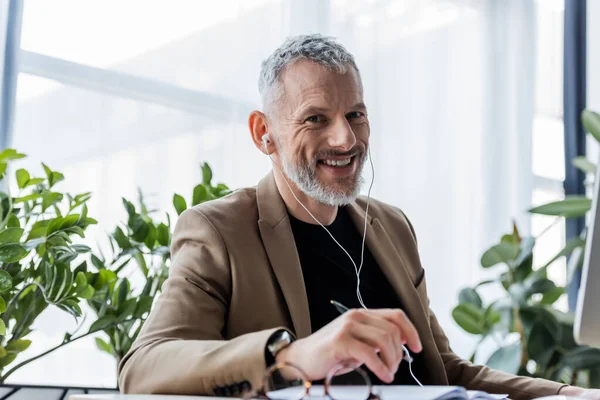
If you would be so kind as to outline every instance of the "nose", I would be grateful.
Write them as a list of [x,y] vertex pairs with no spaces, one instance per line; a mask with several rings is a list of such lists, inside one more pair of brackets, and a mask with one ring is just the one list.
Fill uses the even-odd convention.
[[331,128],[328,139],[328,143],[331,148],[335,148],[344,151],[349,151],[355,146],[356,142],[356,136],[351,126],[346,118],[338,118]]

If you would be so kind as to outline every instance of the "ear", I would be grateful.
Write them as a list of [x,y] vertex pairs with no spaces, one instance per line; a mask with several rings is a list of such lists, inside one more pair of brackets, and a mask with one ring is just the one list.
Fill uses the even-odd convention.
[[267,118],[265,114],[256,110],[251,112],[248,122],[251,135],[253,141],[255,145],[259,150],[265,154],[270,154],[273,150],[273,143],[270,143],[266,146],[268,153],[265,150],[265,145],[262,139],[264,135],[268,133],[268,123]]

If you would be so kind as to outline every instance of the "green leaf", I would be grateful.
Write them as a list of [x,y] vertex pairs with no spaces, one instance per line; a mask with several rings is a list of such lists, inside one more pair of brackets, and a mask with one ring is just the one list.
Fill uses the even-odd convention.
[[135,206],[130,202],[124,198],[122,198],[122,201],[125,208],[130,218],[137,214],[136,213]]
[[124,250],[132,248],[132,244],[131,243],[127,237],[123,232],[120,227],[117,227],[113,236],[119,247]]
[[89,332],[93,332],[102,330],[116,323],[116,317],[113,315],[105,315],[94,322],[91,326],[89,330]]
[[209,192],[206,187],[205,184],[199,184],[194,188],[193,193],[192,206],[203,203],[204,202],[210,200],[210,196]]
[[49,226],[50,220],[43,220],[35,223],[32,227],[27,238],[27,241],[47,236],[48,224]]
[[99,270],[104,269],[105,269],[105,266],[103,261],[99,259],[96,255],[92,254],[91,257],[92,264]]
[[463,329],[469,333],[477,335],[480,335],[484,333],[484,329],[483,324],[484,312],[471,304],[465,303],[467,304],[461,304],[454,308],[452,315],[457,324]]
[[578,156],[574,158],[573,157],[572,163],[575,167],[579,169],[585,173],[594,174],[596,173],[596,165],[585,157],[586,156]]
[[27,155],[18,153],[16,150],[12,149],[6,149],[1,152],[0,153],[0,161],[10,161],[20,159],[26,157],[26,156]]
[[500,312],[496,310],[495,304],[493,303],[486,308],[484,315],[484,321],[485,329],[486,331],[490,331],[495,325],[501,321],[502,316]]
[[31,344],[31,340],[11,340],[13,341],[9,341],[6,347],[7,352],[11,353],[19,353],[26,350]]
[[526,281],[524,286],[527,293],[527,298],[533,294],[538,293],[544,294],[553,290],[557,287],[554,282],[546,278],[537,278],[535,279],[529,279]]
[[121,283],[117,292],[118,294],[118,298],[117,302],[112,306],[119,307],[124,303],[126,299],[130,289],[130,285],[128,280],[124,279]]
[[160,223],[157,228],[157,237],[158,243],[162,246],[169,246],[169,230],[167,226],[163,223]]
[[527,350],[529,357],[544,367],[547,365],[555,350],[556,344],[556,338],[553,333],[549,331],[548,327],[542,323],[535,323],[527,339]]
[[555,303],[565,292],[565,288],[561,287],[555,287],[555,288],[545,293],[544,294],[540,302],[540,304],[549,305],[551,305]]
[[4,368],[6,366],[13,362],[16,359],[17,355],[18,354],[12,353],[8,354],[5,357],[1,358],[0,359],[0,367]]
[[153,304],[153,297],[151,296],[141,295],[138,300],[137,306],[133,314],[134,319],[135,318],[141,318],[145,313],[150,312],[152,304]]
[[212,171],[208,163],[205,162],[201,167],[202,171],[203,179],[203,184],[210,186],[211,184],[212,178],[213,176]]
[[16,176],[18,187],[21,189],[25,188],[27,183],[30,179],[30,175],[28,171],[24,169],[20,169],[16,171]]
[[1,180],[4,176],[6,172],[7,167],[7,163],[5,162],[0,162],[0,178]]
[[526,337],[528,337],[530,332],[536,324],[541,324],[545,326],[548,332],[550,332],[555,338],[559,336],[560,330],[560,326],[556,316],[543,306],[524,306],[519,309],[519,316],[521,320]]
[[156,229],[153,224],[148,224],[148,232],[144,241],[144,243],[148,248],[148,249],[152,250],[155,248],[156,240]]
[[1,318],[0,321],[0,335],[5,336],[6,334],[6,327],[4,322]]
[[28,253],[26,249],[22,246],[18,244],[8,244],[0,246],[0,262],[5,263],[17,262],[24,258]]
[[17,216],[13,214],[11,214],[7,222],[7,227],[10,228],[20,228],[20,222]]
[[506,346],[500,348],[495,351],[486,362],[487,366],[493,369],[503,371],[510,374],[517,374],[521,361],[521,342],[516,342],[516,343]]
[[491,267],[500,263],[504,263],[510,265],[515,259],[519,253],[520,250],[518,246],[506,243],[501,243],[494,246],[489,249],[482,255],[481,260],[481,264],[483,268],[487,268]]
[[182,215],[180,214],[187,209],[187,206],[185,200],[181,195],[175,194],[173,198],[173,204],[175,208],[178,215]]
[[13,243],[19,243],[24,231],[22,228],[9,228],[2,230],[0,233],[0,245],[8,244]]
[[95,338],[96,345],[100,350],[112,355],[113,355],[113,353],[112,346],[100,338]]
[[459,303],[462,304],[468,303],[473,305],[479,309],[483,309],[483,303],[481,298],[478,293],[474,289],[470,288],[463,288],[459,293]]
[[575,370],[580,370],[600,367],[600,349],[596,349],[585,346],[580,346],[566,353],[562,361],[563,364]]
[[214,188],[212,192],[215,197],[216,198],[220,198],[227,195],[231,192],[229,188],[225,185],[221,183]]
[[530,213],[554,216],[562,216],[566,218],[580,217],[585,215],[591,209],[591,199],[578,195],[571,195],[562,200],[553,202],[533,208],[529,210]]
[[30,178],[25,185],[25,187],[33,186],[38,185],[44,182],[44,179],[42,178]]
[[569,256],[576,248],[584,248],[586,241],[580,237],[576,237],[569,240],[566,244],[564,248],[541,268],[546,268],[554,262],[561,257],[565,256]]
[[57,183],[63,180],[64,180],[64,175],[58,172],[53,171],[48,167],[44,164],[42,162],[42,165],[46,173],[50,188],[54,186]]
[[85,299],[91,299],[93,296],[95,292],[94,288],[90,285],[89,284],[85,286],[82,291],[78,293],[78,297]]
[[42,194],[42,212],[44,212],[50,207],[60,202],[63,198],[63,194],[62,193],[47,191],[49,190],[45,190]]
[[134,313],[136,311],[137,305],[137,299],[135,298],[131,298],[122,303],[121,304],[118,310],[119,316],[118,314],[117,320],[120,322],[130,318]]
[[87,284],[87,280],[85,276],[85,273],[81,271],[77,271],[79,272],[76,272],[75,282],[75,286],[77,290],[83,290]]
[[140,215],[136,215],[129,221],[129,225],[132,231],[131,237],[137,242],[142,243],[145,241],[150,230],[150,224],[145,221]]
[[4,357],[8,354],[5,348],[1,346],[0,347],[0,358],[3,358]]
[[78,318],[82,315],[82,311],[79,305],[75,300],[71,299],[67,299],[62,301],[58,304],[56,304],[59,308],[67,312],[76,318]]
[[592,135],[596,140],[596,141],[600,142],[600,114],[587,109],[582,112],[581,116],[581,120],[584,127],[586,131]]
[[0,313],[4,313],[6,310],[6,303],[3,297],[1,295],[0,298]]

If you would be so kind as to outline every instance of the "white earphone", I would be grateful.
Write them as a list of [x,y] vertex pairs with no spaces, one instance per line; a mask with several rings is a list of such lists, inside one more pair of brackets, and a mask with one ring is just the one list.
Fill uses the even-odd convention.
[[[354,267],[357,279],[356,295],[359,302],[364,309],[368,309],[364,303],[360,290],[360,273],[362,269],[364,261],[364,252],[367,230],[368,213],[370,200],[370,195],[374,180],[374,169],[372,159],[370,153],[370,148],[368,148],[370,165],[372,169],[372,179],[368,190],[367,199],[367,203],[365,211],[363,237],[361,251],[361,261],[358,267],[353,259],[343,246],[339,243],[331,233],[308,209],[297,197],[291,187],[285,175],[279,166],[274,161],[268,151],[267,146],[270,140],[270,134],[266,133],[261,137],[265,152],[282,176],[292,195],[299,204],[312,218],[319,225],[325,230],[337,245],[341,248],[351,261]],[[415,376],[412,370],[412,365],[413,359],[405,345],[402,346],[404,353],[403,359],[408,362],[410,374],[419,386],[423,386]]]

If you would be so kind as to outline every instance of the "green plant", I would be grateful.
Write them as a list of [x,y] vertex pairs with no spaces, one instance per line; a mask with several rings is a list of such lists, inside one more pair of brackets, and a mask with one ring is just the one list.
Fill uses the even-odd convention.
[[[92,263],[98,271],[97,275],[90,278],[90,283],[96,290],[95,295],[87,301],[99,318],[90,329],[103,330],[107,339],[96,337],[97,348],[110,354],[119,362],[128,351],[139,333],[147,315],[167,276],[170,263],[170,247],[172,235],[171,222],[168,212],[165,217],[167,223],[155,221],[152,217],[156,210],[149,210],[140,190],[137,207],[130,201],[123,199],[123,203],[128,215],[128,221],[115,229],[109,240],[112,253],[109,258],[101,254],[91,256]],[[212,169],[205,162],[201,167],[203,179],[201,183],[195,186],[190,204],[194,206],[207,201],[225,196],[231,192],[225,184],[212,185]],[[173,197],[173,204],[178,215],[188,207],[184,197],[176,193]],[[130,282],[128,275],[137,273],[141,290],[136,290],[134,283],[135,275]],[[133,263],[134,269],[128,268]]]
[[[583,218],[591,208],[592,199],[585,195],[568,195],[562,200],[548,203],[532,208],[530,212],[536,214],[568,218]],[[569,263],[569,282],[583,264],[583,251],[586,241],[586,227],[579,237],[570,239],[552,262],[561,257],[573,254],[573,256]],[[596,142],[600,143],[600,114],[590,110],[584,110],[581,116],[582,123],[585,129]],[[597,166],[585,156],[577,156],[572,161],[573,165],[579,169],[590,178],[589,183],[594,178],[597,170]]]
[[26,169],[18,169],[15,174],[18,189],[16,196],[10,194],[6,174],[9,162],[26,157],[11,148],[0,152],[0,183],[3,188],[0,193],[0,383],[17,369],[59,347],[78,339],[69,334],[65,335],[63,342],[42,354],[13,366],[13,362],[18,354],[26,350],[31,343],[28,336],[37,317],[49,306],[55,306],[77,318],[81,316],[80,300],[93,297],[94,290],[80,269],[71,267],[77,259],[90,252],[90,247],[73,242],[74,237],[83,238],[86,227],[97,222],[88,216],[86,203],[90,197],[89,192],[74,196],[57,191],[55,185],[64,179],[63,175],[43,165],[46,177],[32,177]]
[[[583,386],[597,386],[600,382],[600,350],[577,345],[573,338],[573,319],[571,315],[560,312],[552,306],[564,292],[564,288],[558,287],[546,276],[547,264],[534,271],[533,264],[533,250],[536,240],[531,237],[521,237],[515,225],[513,232],[503,236],[500,242],[486,251],[481,258],[481,267],[486,268],[497,268],[499,273],[496,279],[482,282],[472,288],[463,288],[459,294],[459,305],[455,307],[452,313],[454,319],[462,329],[480,338],[471,359],[473,361],[483,341],[488,338],[495,341],[498,348],[489,358],[485,364],[493,368],[520,375],[538,377]],[[485,305],[480,295],[483,287],[497,283],[504,291],[504,296]],[[510,341],[511,333],[515,333],[519,340]]]
[[[521,237],[515,224],[512,234],[504,235],[499,243],[487,250],[481,258],[481,267],[498,269],[498,278],[481,282],[474,287],[462,289],[459,294],[459,305],[455,307],[452,313],[454,319],[462,329],[480,338],[471,359],[474,360],[482,342],[489,338],[495,341],[498,348],[485,363],[490,367],[521,375],[539,377],[581,386],[600,387],[600,350],[577,345],[573,337],[573,316],[559,311],[552,306],[565,292],[564,287],[557,287],[547,276],[547,268],[561,257],[570,255],[574,250],[584,248],[585,236],[573,239],[548,262],[534,269],[533,251],[536,239],[532,237]],[[584,196],[568,196],[563,200],[535,207],[529,212],[568,218],[584,216],[590,208],[592,201]],[[582,115],[582,120],[587,131],[600,142],[600,115],[586,109]],[[503,289],[505,295],[485,305],[480,295],[483,287],[496,283]],[[595,173],[596,166],[585,158],[577,157],[573,162],[575,166],[590,174]],[[581,267],[582,259],[580,250],[574,264]],[[518,340],[510,340],[516,336]]]

